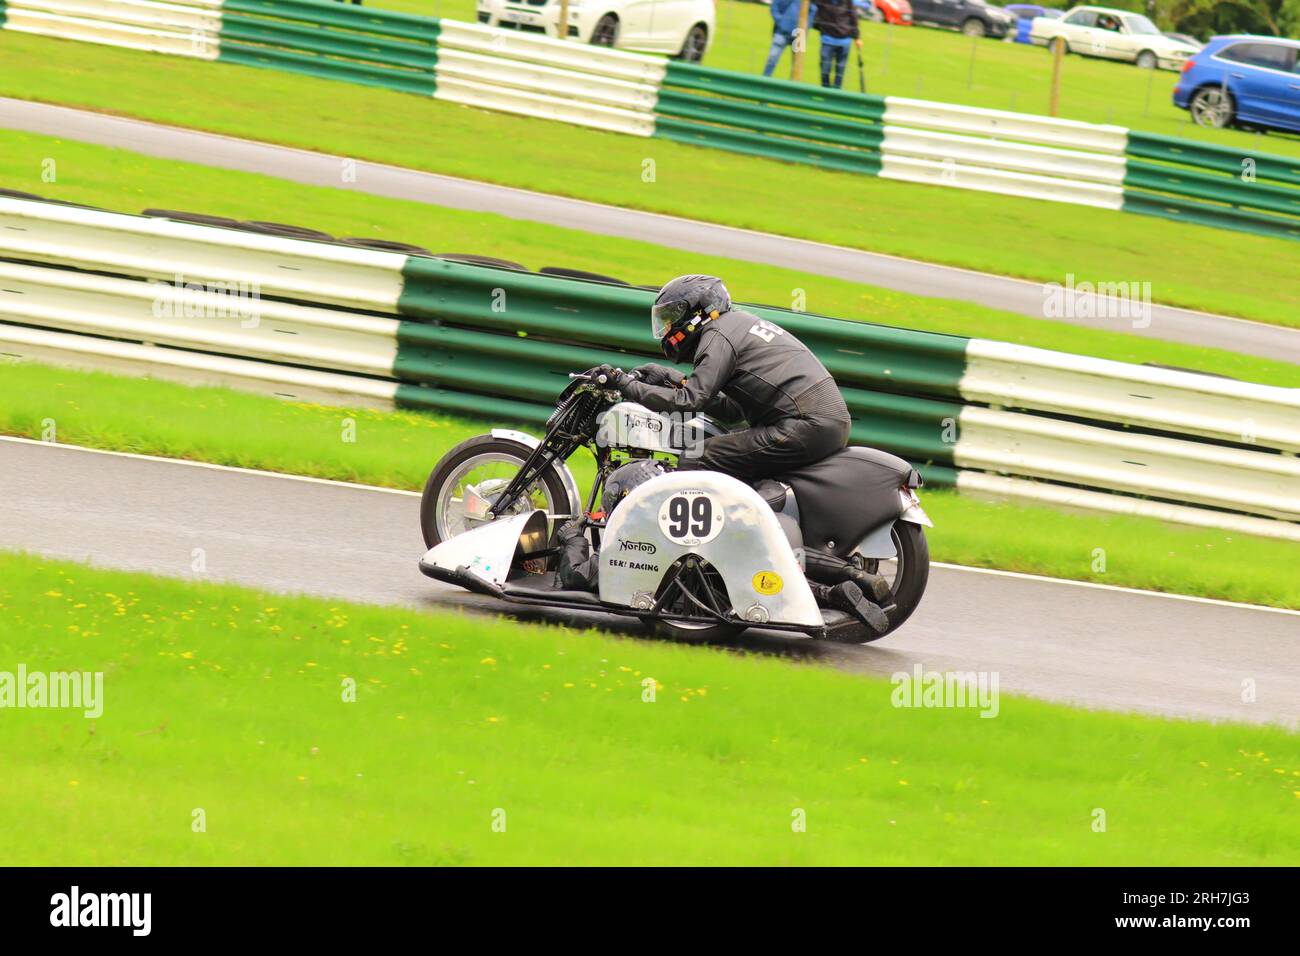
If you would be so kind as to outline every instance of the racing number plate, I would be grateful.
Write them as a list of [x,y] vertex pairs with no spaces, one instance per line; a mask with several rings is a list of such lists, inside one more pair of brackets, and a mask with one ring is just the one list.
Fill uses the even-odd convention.
[[659,511],[658,521],[661,532],[671,541],[686,547],[697,547],[712,540],[721,533],[724,522],[723,508],[706,492],[698,490],[688,490],[674,493],[663,502]]

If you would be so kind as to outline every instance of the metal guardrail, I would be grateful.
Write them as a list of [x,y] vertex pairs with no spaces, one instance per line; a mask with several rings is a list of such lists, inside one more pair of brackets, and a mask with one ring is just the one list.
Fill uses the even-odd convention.
[[[420,408],[535,423],[545,420],[568,372],[607,361],[628,366],[657,353],[644,321],[653,292],[616,282],[568,278],[438,258],[23,199],[0,198],[0,355],[229,385],[313,400]],[[1134,514],[1300,540],[1300,392],[987,341],[894,328],[752,304],[745,307],[799,334],[833,371],[854,416],[853,440],[899,453],[920,466],[928,481],[980,493]]]
[[895,97],[870,96],[722,70],[470,23],[312,0],[8,0],[8,29],[289,71],[432,96],[459,104],[641,136],[655,136],[715,149],[923,184],[1101,207],[1280,238],[1300,239],[1300,160],[1186,141],[1119,127]]

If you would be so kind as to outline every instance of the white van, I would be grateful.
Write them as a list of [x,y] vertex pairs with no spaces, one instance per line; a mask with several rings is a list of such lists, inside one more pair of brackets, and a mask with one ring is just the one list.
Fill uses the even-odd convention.
[[[568,0],[568,36],[583,42],[635,51],[666,53],[690,62],[700,62],[713,39],[715,26],[714,0]],[[491,26],[557,36],[560,0],[477,0],[477,21]]]

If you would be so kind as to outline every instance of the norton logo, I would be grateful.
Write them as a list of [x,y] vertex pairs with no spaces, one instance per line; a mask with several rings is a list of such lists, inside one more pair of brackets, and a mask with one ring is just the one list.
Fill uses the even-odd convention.
[[633,551],[652,555],[657,552],[657,547],[654,543],[648,542],[623,539],[619,539],[620,552]]
[[130,927],[134,936],[149,936],[151,929],[151,893],[81,893],[78,886],[74,885],[69,893],[56,893],[51,898],[50,925],[56,927]]

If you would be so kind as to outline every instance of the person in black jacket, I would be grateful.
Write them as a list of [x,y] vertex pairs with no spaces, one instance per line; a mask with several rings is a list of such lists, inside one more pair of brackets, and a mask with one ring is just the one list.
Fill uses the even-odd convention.
[[[847,446],[852,421],[846,404],[829,372],[815,354],[792,334],[775,323],[734,307],[721,278],[692,274],[672,280],[661,289],[652,308],[652,331],[667,359],[694,364],[689,377],[663,365],[649,364],[628,372],[603,365],[596,370],[627,398],[655,411],[687,415],[702,411],[729,422],[743,422],[749,427],[706,439],[682,455],[677,468],[720,471],[749,482],[782,474],[823,459]],[[881,633],[887,625],[883,611],[863,598],[862,587],[878,602],[890,596],[883,578],[852,567],[832,555],[820,558],[818,575],[828,587],[813,587],[819,602],[850,611]]]
[[822,86],[838,88],[842,85],[848,57],[848,52],[851,42],[861,49],[861,40],[859,35],[858,16],[853,0],[819,0],[813,26],[820,32],[820,61]]
[[610,380],[627,397],[655,411],[685,413],[706,411],[727,422],[745,422],[749,428],[706,439],[684,457],[678,467],[720,471],[748,481],[781,474],[824,458],[846,447],[852,419],[831,375],[817,357],[793,335],[776,324],[732,307],[729,293],[720,278],[690,274],[670,281],[660,292],[652,309],[652,329],[668,359],[695,365],[690,377],[661,365],[640,366],[636,375],[620,372]]

